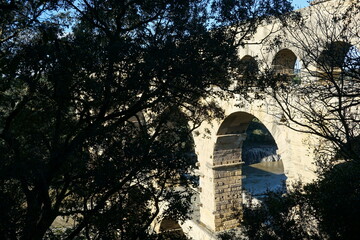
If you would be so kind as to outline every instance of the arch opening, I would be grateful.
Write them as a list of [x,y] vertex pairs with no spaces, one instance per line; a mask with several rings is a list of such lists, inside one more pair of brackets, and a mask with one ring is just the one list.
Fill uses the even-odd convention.
[[[238,219],[241,219],[242,195],[245,191],[245,194],[257,195],[262,194],[267,190],[276,187],[283,186],[282,181],[286,179],[282,162],[279,156],[276,152],[277,148],[275,141],[264,125],[251,114],[244,112],[235,112],[228,116],[219,127],[213,155],[212,167],[214,176],[213,182],[215,186],[215,204],[216,208],[215,215],[215,230],[223,230],[233,228],[239,225]],[[260,159],[246,159],[248,156],[260,156]],[[257,149],[255,152],[254,145]]]
[[288,75],[295,75],[295,67],[297,59],[296,55],[290,50],[288,49],[281,49],[275,56],[272,63],[272,67],[273,71],[277,74]]
[[243,174],[245,177],[243,180],[243,188],[245,192],[254,196],[260,196],[269,190],[279,190],[284,191],[284,183],[287,178],[284,172],[284,168],[281,156],[277,153],[278,147],[275,140],[269,131],[263,123],[254,117],[250,123],[246,131],[247,137],[242,146],[242,158],[244,163],[243,170]]
[[347,80],[358,79],[360,71],[360,51],[354,46],[347,42],[338,41],[327,44],[324,49],[321,53],[317,60],[317,75],[320,80],[328,80],[329,78],[333,78],[336,80]]
[[185,239],[183,240],[187,239],[181,227],[178,222],[170,218],[166,218],[162,220],[160,226],[160,235],[166,239],[178,239],[176,240]]
[[244,112],[237,112],[228,116],[221,125],[217,133],[218,137],[216,142],[215,149],[214,160],[214,164],[235,164],[242,161],[242,174],[245,178],[242,181],[242,187],[247,193],[255,195],[260,195],[269,190],[281,189],[286,178],[282,161],[281,156],[277,153],[278,147],[275,140],[267,128],[261,121],[251,114]]
[[254,57],[253,57],[249,55],[245,55],[240,61],[239,72],[240,70],[240,80],[239,85],[243,85],[247,84],[255,79],[256,79],[257,76],[259,71],[259,67],[257,62]]
[[272,62],[272,70],[275,75],[282,75],[285,79],[287,81],[291,81],[292,83],[299,84],[301,83],[301,74],[302,62],[298,59],[294,53],[294,52],[289,49],[282,49],[276,54]]
[[337,69],[342,67],[345,59],[349,51],[351,46],[349,43],[345,42],[337,41],[338,42],[334,42],[328,43],[325,47],[325,48],[321,53],[318,59],[318,68],[322,70]]

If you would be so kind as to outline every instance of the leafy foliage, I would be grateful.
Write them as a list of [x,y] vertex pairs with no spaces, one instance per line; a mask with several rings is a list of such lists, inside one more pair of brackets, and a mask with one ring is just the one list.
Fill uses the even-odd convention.
[[[191,131],[198,127],[203,121],[222,116],[223,112],[214,101],[215,97],[227,98],[226,88],[237,78],[238,67],[237,48],[248,35],[254,32],[259,21],[254,18],[262,10],[261,16],[267,16],[264,6],[274,8],[279,1],[263,1],[261,6],[252,1],[232,1],[235,5],[217,2],[226,13],[232,13],[231,9],[243,2],[241,20],[249,19],[237,30],[224,27],[230,22],[214,12],[211,19],[207,1],[196,0],[102,1],[93,0],[73,1],[24,1],[10,0],[0,4],[0,147],[0,205],[3,209],[0,221],[0,237],[6,239],[40,239],[46,236],[53,239],[147,239],[152,237],[148,227],[160,213],[182,220],[187,217],[190,202],[192,179],[188,177],[195,165]],[[72,223],[62,230],[52,225],[55,219],[63,218]],[[216,28],[210,28],[216,16]],[[159,209],[166,202],[167,208]]]
[[359,167],[357,163],[350,162],[346,162],[324,172],[319,180],[309,184],[299,184],[295,186],[286,194],[273,192],[269,192],[263,201],[262,205],[252,206],[248,206],[244,213],[244,222],[246,235],[251,239],[356,239],[359,230],[359,213],[356,207],[359,203]]

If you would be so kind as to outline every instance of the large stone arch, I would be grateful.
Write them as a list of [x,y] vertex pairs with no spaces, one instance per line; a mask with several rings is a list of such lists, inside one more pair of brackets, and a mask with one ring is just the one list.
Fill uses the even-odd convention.
[[[276,141],[267,128],[256,116],[247,112],[239,111],[229,114],[221,124],[217,132],[217,138],[214,149],[213,162],[213,166],[225,166],[228,168],[215,168],[215,183],[222,180],[227,181],[230,185],[229,187],[236,190],[237,184],[246,176],[247,184],[251,184],[257,180],[258,184],[251,186],[251,191],[257,194],[264,193],[267,189],[273,187],[267,184],[272,184],[281,185],[281,181],[286,179],[282,162],[280,156],[277,152],[278,147]],[[233,196],[237,197],[238,193],[235,191],[231,194],[227,194],[223,191],[219,191],[214,194],[219,196],[220,199],[226,197],[228,198]],[[229,180],[221,171],[235,171]],[[258,141],[253,139],[257,137],[253,134],[263,134],[262,139],[259,143]],[[243,169],[239,172],[238,162],[246,166],[246,174]],[[257,168],[256,173],[260,177],[254,178],[254,167]],[[250,192],[250,187],[242,185],[242,189],[247,188],[246,190]],[[236,180],[237,172],[242,173],[240,178]],[[237,199],[232,199],[233,204],[237,202]],[[264,141],[270,139],[271,143]],[[268,181],[263,177],[269,177]],[[254,149],[258,154],[252,152]],[[235,187],[231,186],[234,182]],[[267,138],[264,134],[268,134]],[[246,159],[248,158],[255,158],[253,159]],[[228,167],[233,166],[233,168]]]
[[[214,205],[210,208],[214,216],[213,222],[207,224],[209,227],[209,224],[214,231],[220,231],[233,228],[238,226],[241,213],[242,197],[242,188],[241,181],[242,177],[241,168],[242,163],[241,154],[241,146],[246,137],[245,131],[253,117],[252,115],[245,112],[235,112],[226,117],[219,127],[216,133],[216,140],[214,146],[212,158],[208,165],[211,171],[210,178],[212,181],[214,190],[213,194],[208,194],[212,197],[208,204]],[[209,205],[206,205],[205,208],[209,209]]]
[[[210,123],[204,123],[199,130],[200,134],[194,137],[199,164],[200,179],[199,208],[199,221],[208,229],[215,231],[232,228],[240,224],[241,214],[242,188],[241,184],[243,176],[242,170],[241,147],[246,138],[246,131],[251,120],[256,116],[266,127],[278,145],[278,152],[284,160],[283,163],[284,172],[289,182],[295,181],[300,178],[305,182],[311,181],[315,176],[312,163],[311,146],[306,142],[308,135],[295,132],[286,127],[282,122],[282,116],[278,109],[274,105],[274,100],[270,96],[265,99],[258,100],[240,105],[237,105],[240,99],[235,99],[221,102],[225,112],[226,117],[222,120],[215,120]],[[226,199],[226,207],[223,201],[225,197],[231,199]],[[226,189],[224,188],[231,189],[226,192],[222,190]]]
[[252,114],[244,111],[237,111],[231,113],[222,121],[213,127],[213,150],[208,149],[212,154],[208,156],[207,162],[200,160],[202,177],[200,180],[201,191],[200,196],[201,207],[200,208],[200,219],[206,226],[214,231],[219,231],[232,228],[239,226],[242,212],[242,163],[242,145],[246,138],[246,131],[250,123],[256,117]]

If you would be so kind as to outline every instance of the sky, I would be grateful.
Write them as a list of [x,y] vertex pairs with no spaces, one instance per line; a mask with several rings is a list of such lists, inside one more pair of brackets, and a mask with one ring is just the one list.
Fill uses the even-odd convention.
[[301,8],[308,6],[309,6],[308,0],[292,0],[294,8],[296,9]]

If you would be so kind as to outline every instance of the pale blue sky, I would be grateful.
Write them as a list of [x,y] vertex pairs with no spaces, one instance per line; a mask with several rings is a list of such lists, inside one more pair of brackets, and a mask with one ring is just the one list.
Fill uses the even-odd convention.
[[296,9],[305,7],[309,5],[308,0],[291,0],[293,3],[293,5],[295,8]]

